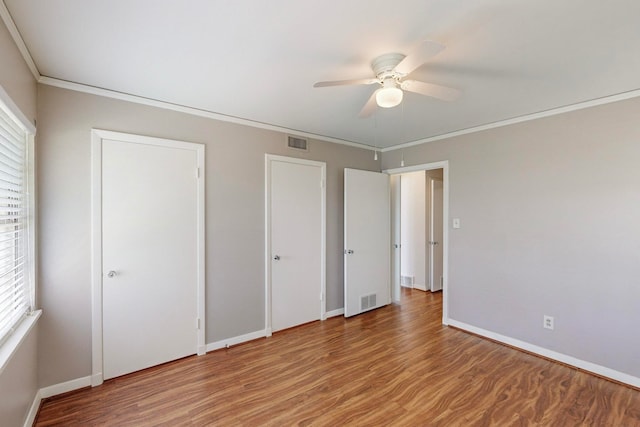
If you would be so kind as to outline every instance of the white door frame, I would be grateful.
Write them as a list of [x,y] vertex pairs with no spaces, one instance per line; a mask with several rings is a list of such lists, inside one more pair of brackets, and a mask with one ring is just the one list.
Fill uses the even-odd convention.
[[265,154],[265,326],[266,336],[272,336],[272,310],[271,291],[272,287],[271,280],[271,231],[270,227],[271,217],[271,163],[274,161],[282,161],[302,165],[309,165],[321,168],[321,211],[321,256],[320,281],[321,289],[318,290],[320,303],[320,320],[326,320],[326,163],[322,162],[269,154]]
[[197,190],[197,312],[193,322],[198,322],[196,354],[201,355],[206,354],[205,333],[206,318],[205,307],[205,175],[205,145],[199,144],[96,129],[91,130],[91,236],[92,242],[91,267],[92,311],[92,365],[91,386],[97,386],[103,382],[103,318],[102,281],[103,277],[102,266],[102,139],[114,140],[125,142],[192,150],[196,152],[198,170],[193,172],[198,174]]
[[[438,169],[443,169],[443,290],[443,305],[442,322],[445,326],[449,324],[449,319],[448,315],[449,309],[448,296],[449,260],[449,178],[449,161],[442,161],[411,166],[384,170],[383,172],[392,175],[405,173],[409,172]],[[392,262],[395,260],[392,256]]]
[[[430,241],[435,241],[435,229],[434,212],[437,212],[434,208],[436,198],[435,197],[435,182],[440,181],[440,178],[427,177],[429,188],[429,226],[428,233]],[[434,263],[436,248],[435,246],[430,244],[428,247],[428,252],[429,274],[428,278],[429,284],[429,289],[434,293],[434,288],[439,288],[439,284],[435,285],[437,277],[434,273]],[[444,233],[445,223],[443,216],[441,225]],[[444,188],[444,182],[443,184],[443,190]]]
[[401,210],[400,205],[402,193],[401,192],[401,174],[390,175],[390,189],[391,225],[390,235],[391,245],[391,280],[390,299],[393,303],[400,304],[401,273],[401,247],[400,238],[401,216],[400,218]]

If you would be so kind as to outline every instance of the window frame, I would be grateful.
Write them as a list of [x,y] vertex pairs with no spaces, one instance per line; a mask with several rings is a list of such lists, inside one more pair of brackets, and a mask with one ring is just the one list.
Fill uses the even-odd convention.
[[0,86],[0,108],[5,111],[26,134],[25,170],[26,174],[25,181],[27,215],[25,227],[27,236],[26,261],[25,273],[28,277],[27,284],[30,288],[31,310],[17,322],[6,336],[0,339],[0,375],[9,362],[42,314],[42,310],[36,310],[37,304],[36,261],[35,257],[36,251],[36,226],[35,215],[36,211],[35,182],[35,157],[34,153],[36,128],[27,118],[9,96],[2,86]]

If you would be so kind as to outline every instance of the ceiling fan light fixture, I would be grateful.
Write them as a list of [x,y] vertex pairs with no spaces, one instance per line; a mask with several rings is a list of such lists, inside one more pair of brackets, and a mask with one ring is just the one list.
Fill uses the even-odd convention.
[[400,104],[403,98],[403,92],[400,88],[396,87],[384,87],[378,90],[376,94],[376,101],[378,106],[384,108],[391,108],[396,106]]

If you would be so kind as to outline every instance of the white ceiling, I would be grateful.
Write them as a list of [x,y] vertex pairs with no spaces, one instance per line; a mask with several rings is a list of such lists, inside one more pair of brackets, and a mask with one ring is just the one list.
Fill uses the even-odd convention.
[[[384,148],[640,88],[640,0],[394,0],[340,0],[240,0],[4,0],[41,75],[48,77],[172,103],[303,132]],[[403,104],[392,109],[380,109],[371,118],[361,119],[356,116],[375,88],[371,86],[312,88],[316,81],[371,77],[370,60],[386,52],[406,53],[427,38],[448,47],[409,77],[461,89],[461,99],[450,103],[406,92]]]

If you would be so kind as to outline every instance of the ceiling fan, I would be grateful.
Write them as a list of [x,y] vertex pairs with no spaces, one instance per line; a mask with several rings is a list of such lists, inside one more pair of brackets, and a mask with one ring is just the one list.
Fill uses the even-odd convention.
[[385,108],[395,107],[401,103],[403,98],[403,90],[451,102],[460,96],[460,90],[448,87],[416,80],[404,80],[408,75],[432,57],[442,51],[445,47],[437,42],[426,40],[406,56],[402,54],[392,53],[382,55],[373,60],[371,64],[375,77],[362,79],[316,82],[313,87],[324,87],[350,85],[366,85],[377,84],[381,85],[371,96],[358,115],[363,119],[373,114],[377,106]]

